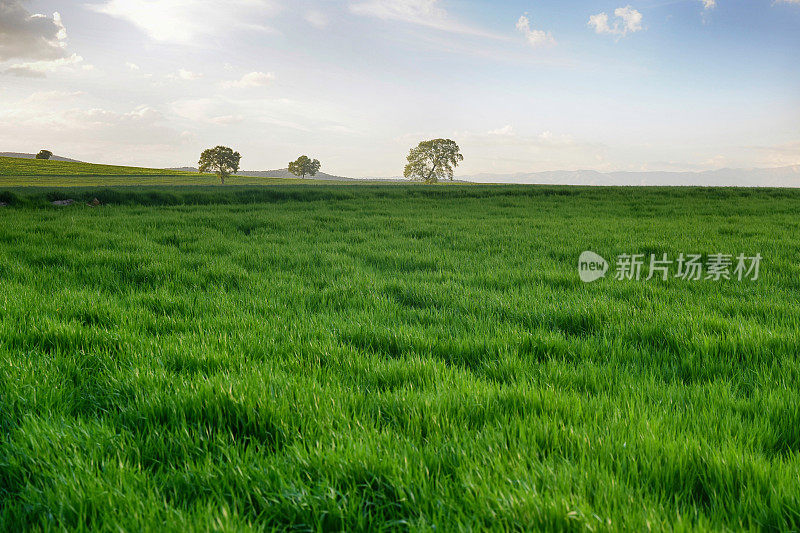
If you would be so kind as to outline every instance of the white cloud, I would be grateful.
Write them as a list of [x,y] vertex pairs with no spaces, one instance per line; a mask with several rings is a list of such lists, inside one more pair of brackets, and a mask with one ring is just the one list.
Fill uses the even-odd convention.
[[[166,123],[160,112],[148,106],[115,110],[101,107],[61,107],[69,102],[42,101],[38,103],[14,102],[0,102],[0,145],[25,147],[42,145],[57,148],[60,153],[86,161],[110,163],[163,166],[173,165],[180,148],[187,146],[188,141]],[[17,125],[25,123],[26,128],[21,131]]]
[[775,0],[775,3],[778,4],[784,3],[785,4],[796,4],[800,5],[800,0]]
[[250,127],[269,125],[305,133],[324,131],[352,131],[358,120],[352,111],[318,100],[301,101],[282,98],[248,98],[239,96],[231,97],[217,95],[212,98],[189,98],[177,100],[171,104],[170,110],[172,114],[192,123],[194,128],[198,123],[215,125],[224,124],[234,124],[245,120]]
[[215,124],[222,125],[228,125],[237,124],[243,122],[244,118],[240,115],[225,115],[211,118],[210,121]]
[[269,27],[263,24],[263,20],[272,16],[277,12],[278,6],[275,0],[229,0],[222,2],[215,0],[107,0],[100,4],[92,4],[87,6],[95,11],[130,22],[142,30],[152,39],[158,41],[178,43],[190,43],[200,36],[244,29],[251,29],[271,31]]
[[439,0],[366,0],[350,4],[350,11],[354,14],[373,17],[385,20],[394,20],[428,27],[449,32],[501,39],[502,37],[460,23],[452,19],[444,8],[439,7]]
[[487,132],[488,135],[497,136],[510,136],[514,135],[514,129],[512,125],[506,125],[506,126]]
[[612,33],[612,30],[609,25],[609,18],[608,14],[603,12],[603,13],[596,14],[590,16],[589,23],[590,26],[595,28],[596,33],[601,34],[605,34]]
[[447,18],[447,13],[444,9],[437,6],[438,0],[370,0],[365,2],[355,3],[350,6],[351,11],[357,14],[374,16],[386,20],[400,20],[408,22],[422,23],[427,19],[441,20]]
[[307,22],[316,28],[321,29],[327,27],[329,23],[328,18],[324,13],[318,10],[312,10],[306,13],[305,18]]
[[81,91],[75,91],[71,92],[54,90],[52,91],[40,91],[33,93],[22,101],[23,106],[36,106],[44,104],[49,105],[58,102],[68,101],[87,94]]
[[[754,146],[746,147],[747,150],[754,151],[759,154],[757,164],[760,166],[769,166],[776,167],[800,165],[800,141],[796,141],[773,146]],[[797,183],[800,184],[800,169],[798,169]],[[794,0],[790,2],[786,1],[790,3],[800,4],[800,0]]]
[[83,108],[69,106],[79,97],[84,95],[79,92],[43,91],[32,94],[27,98],[0,107],[0,135],[10,132],[14,129],[6,126],[21,123],[26,124],[25,141],[36,138],[58,139],[60,144],[71,143],[77,146],[84,143],[88,146],[96,147],[100,143],[115,143],[119,139],[125,139],[125,144],[149,144],[167,139],[173,140],[178,136],[163,126],[164,117],[159,111],[149,106],[140,106],[128,111],[116,111],[98,107]]
[[172,112],[176,115],[190,121],[203,122],[208,121],[214,112],[217,106],[215,101],[209,98],[200,98],[196,99],[185,99],[172,103]]
[[141,69],[140,68],[137,64],[129,62],[127,62],[126,65],[127,68],[133,71],[137,71]]
[[241,110],[242,106],[232,104],[223,99],[201,98],[196,99],[188,99],[177,101],[172,104],[172,111],[175,115],[188,120],[194,123],[204,123],[218,125],[228,125],[241,123],[244,119],[242,114],[232,114],[230,110]]
[[[13,64],[3,71],[3,73],[21,77],[44,78],[48,73],[67,68],[71,68],[83,63],[84,58],[76,54],[70,56],[48,61],[37,61]],[[81,65],[84,70],[93,70],[94,67],[90,65]]]
[[0,62],[15,58],[40,61],[57,59],[65,55],[67,33],[60,16],[56,11],[51,18],[40,14],[30,14],[19,0],[0,0]]
[[194,72],[186,69],[179,69],[176,73],[170,74],[167,77],[171,79],[189,81],[195,81],[201,79],[203,76],[203,74]]
[[565,134],[555,134],[548,130],[541,133],[537,136],[538,141],[544,146],[557,147],[570,147],[575,145],[576,143],[572,136]]
[[546,130],[540,133],[531,135],[518,133],[513,126],[509,124],[503,127],[480,134],[465,132],[456,132],[454,137],[463,137],[473,140],[477,139],[493,143],[494,145],[521,146],[541,148],[571,148],[575,147],[588,148],[598,146],[585,142],[578,142],[570,135],[566,134],[554,133],[550,130]]
[[703,5],[703,23],[706,24],[710,21],[710,12],[714,10],[717,6],[716,0],[699,0]]
[[131,111],[122,113],[99,108],[94,108],[87,110],[76,109],[65,112],[64,116],[76,125],[86,128],[91,127],[103,126],[132,125],[151,125],[161,121],[164,117],[160,112],[151,107],[145,106],[141,106]]
[[238,80],[234,81],[224,82],[223,86],[227,88],[253,88],[266,86],[272,83],[276,77],[274,73],[255,72],[251,72],[244,75]]
[[[58,45],[62,48],[66,48],[67,33],[66,28],[63,24],[61,16],[59,12],[53,12],[53,22],[58,29],[56,36],[58,41]],[[34,17],[41,17],[43,16],[38,14]]]
[[532,29],[530,20],[526,14],[520,17],[516,25],[517,30],[523,34],[530,45],[535,48],[538,47],[555,45],[556,42],[551,33],[540,30]]
[[630,6],[617,8],[614,13],[616,19],[612,27],[609,23],[609,15],[603,12],[595,15],[590,16],[588,25],[595,29],[596,33],[613,35],[620,38],[630,33],[635,33],[643,29],[642,25],[643,17],[641,13]]
[[642,25],[643,17],[641,13],[630,6],[615,9],[616,17],[621,18],[624,24],[624,33],[634,33],[642,30]]

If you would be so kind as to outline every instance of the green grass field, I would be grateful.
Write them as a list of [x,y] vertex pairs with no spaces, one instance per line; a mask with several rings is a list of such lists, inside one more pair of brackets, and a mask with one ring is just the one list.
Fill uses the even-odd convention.
[[[200,531],[293,530],[299,531],[460,530],[799,530],[800,519],[800,190],[501,187],[290,187],[15,190],[2,193],[9,206],[0,209],[0,530]],[[759,281],[600,281],[587,286],[578,279],[577,257],[589,248],[609,258],[625,253],[759,253],[765,256]],[[51,198],[102,199],[103,207],[50,207]]]

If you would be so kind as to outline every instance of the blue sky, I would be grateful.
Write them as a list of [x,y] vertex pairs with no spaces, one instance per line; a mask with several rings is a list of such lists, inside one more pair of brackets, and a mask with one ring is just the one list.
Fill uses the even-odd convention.
[[800,163],[800,0],[571,1],[387,0],[90,0],[79,2],[0,0],[0,151],[35,151],[46,146],[57,153],[91,161],[162,166],[194,164],[202,148],[225,143],[241,151],[246,169],[279,169],[303,152],[320,159],[326,172],[356,177],[400,175],[409,147],[426,138],[449,137],[460,143],[466,159],[456,175],[585,169],[610,170],[707,170],[726,167],[775,167]]

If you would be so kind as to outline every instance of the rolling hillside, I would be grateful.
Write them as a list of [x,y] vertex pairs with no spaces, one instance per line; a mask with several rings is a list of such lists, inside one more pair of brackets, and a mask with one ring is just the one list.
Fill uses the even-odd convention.
[[[132,186],[175,185],[213,185],[219,183],[214,174],[204,174],[174,170],[119,166],[71,162],[4,157],[0,157],[0,186],[11,187],[41,186],[46,187],[75,186],[105,186],[128,185]],[[291,183],[299,180],[260,178],[241,176],[235,176],[226,181],[232,185],[260,185],[280,183]]]
[[[5,152],[0,152],[0,157],[20,158],[25,159],[35,159],[36,154],[27,153]],[[64,157],[63,156],[53,155],[49,160],[54,161],[73,162],[78,163],[81,161]]]
[[106,165],[61,161],[28,159],[12,157],[0,157],[0,176],[135,176],[153,176],[176,175],[186,175],[186,172],[159,169]]

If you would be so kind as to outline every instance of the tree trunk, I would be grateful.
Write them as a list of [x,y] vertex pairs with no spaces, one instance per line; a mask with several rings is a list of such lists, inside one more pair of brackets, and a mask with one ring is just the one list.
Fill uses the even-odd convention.
[[431,171],[425,181],[430,184],[435,172],[438,165],[434,164]]

